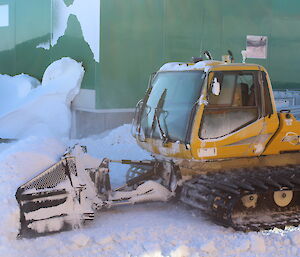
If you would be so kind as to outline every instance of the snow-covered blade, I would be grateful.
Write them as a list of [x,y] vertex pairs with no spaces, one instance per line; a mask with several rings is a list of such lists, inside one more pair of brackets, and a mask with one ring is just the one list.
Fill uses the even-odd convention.
[[[169,187],[172,171],[163,169],[163,164],[158,161],[132,161],[128,160],[116,161],[112,161],[106,158],[102,159],[96,159],[87,154],[87,149],[83,146],[75,145],[55,164],[33,178],[18,188],[16,196],[20,209],[20,225],[19,237],[35,237],[80,227],[86,220],[93,220],[94,216],[94,211],[115,206],[150,201],[167,201],[176,193]],[[144,172],[130,179],[122,186],[114,190],[111,189],[109,170],[109,162],[116,162],[124,164],[128,164],[141,165],[139,171],[146,166],[148,167]],[[169,173],[168,178],[164,178],[164,172]]]
[[80,155],[84,155],[83,150],[80,146],[75,146],[71,151],[64,155],[61,160],[32,179],[18,188],[16,196],[20,209],[20,221],[21,225],[19,235],[21,237],[32,237],[39,236],[80,227],[86,220],[93,220],[94,216],[92,205],[95,201],[92,199],[96,198],[96,192],[94,187],[88,170],[80,163]]

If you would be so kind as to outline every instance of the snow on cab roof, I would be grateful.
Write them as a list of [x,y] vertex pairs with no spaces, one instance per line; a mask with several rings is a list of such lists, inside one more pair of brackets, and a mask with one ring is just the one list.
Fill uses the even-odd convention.
[[207,61],[202,61],[195,63],[174,62],[167,63],[162,66],[159,71],[175,71],[194,70],[205,70],[212,66],[216,65],[225,64],[225,62],[218,61],[214,60],[205,60]]
[[200,61],[196,63],[175,62],[172,62],[164,64],[159,70],[160,71],[177,71],[196,70],[204,70],[205,72],[209,70],[212,66],[220,65],[221,66],[225,65],[228,66],[228,65],[233,66],[247,66],[263,68],[263,67],[257,64],[241,63],[228,63],[220,61],[212,60],[207,60],[203,61]]

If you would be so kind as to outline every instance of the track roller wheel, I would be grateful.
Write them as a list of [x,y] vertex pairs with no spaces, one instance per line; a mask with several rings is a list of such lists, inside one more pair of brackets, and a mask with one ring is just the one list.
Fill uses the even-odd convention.
[[258,195],[256,194],[248,194],[250,195],[246,195],[241,198],[242,202],[244,206],[244,207],[249,208],[255,208],[256,206],[257,201],[258,197]]
[[293,198],[293,191],[291,190],[283,190],[285,189],[279,191],[275,191],[273,195],[274,201],[276,204],[277,205],[281,207],[285,207],[285,206],[289,205]]

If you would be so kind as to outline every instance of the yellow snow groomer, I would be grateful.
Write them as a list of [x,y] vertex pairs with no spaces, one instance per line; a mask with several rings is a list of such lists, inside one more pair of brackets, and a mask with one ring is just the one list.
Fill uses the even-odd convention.
[[300,161],[300,124],[289,110],[282,110],[278,113],[276,109],[271,83],[267,71],[261,65],[240,63],[236,64],[210,60],[191,63],[167,63],[153,76],[145,98],[139,103],[136,118],[136,139],[140,146],[153,153],[157,159],[173,161],[182,175],[191,175],[193,179],[185,181],[181,193],[181,198],[184,202],[201,209],[216,222],[242,230],[252,229],[256,230],[299,223],[299,215]]
[[[277,112],[269,76],[264,67],[254,64],[234,63],[211,60],[197,60],[190,63],[168,63],[162,66],[159,71],[152,75],[145,97],[138,103],[133,125],[133,133],[139,145],[153,154],[154,159],[147,161],[137,161],[121,160],[122,163],[131,164],[126,185],[112,190],[109,181],[109,160],[105,159],[96,167],[84,167],[77,161],[85,155],[74,149],[69,151],[60,162],[18,188],[16,196],[21,209],[21,224],[20,235],[33,235],[59,231],[65,228],[77,226],[86,220],[92,219],[95,210],[116,205],[153,200],[166,200],[178,195],[182,202],[202,210],[204,214],[215,222],[239,230],[256,230],[300,224],[300,139],[300,123],[288,109]],[[55,227],[51,221],[62,222]],[[74,209],[65,211],[70,204]],[[85,209],[81,206],[92,206]]]

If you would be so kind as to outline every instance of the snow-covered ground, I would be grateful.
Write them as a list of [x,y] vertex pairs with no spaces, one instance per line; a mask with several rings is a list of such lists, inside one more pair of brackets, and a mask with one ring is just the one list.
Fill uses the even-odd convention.
[[[93,136],[79,140],[69,140],[67,133],[69,126],[69,113],[68,108],[70,101],[74,94],[69,94],[78,88],[78,81],[74,80],[68,87],[63,82],[70,76],[74,78],[73,73],[81,73],[78,65],[70,60],[65,60],[52,66],[52,70],[48,70],[49,75],[45,82],[60,78],[55,84],[51,83],[53,90],[45,88],[40,94],[43,100],[38,102],[39,97],[31,96],[39,87],[39,83],[26,76],[22,78],[22,83],[17,79],[13,83],[14,88],[24,87],[23,95],[17,99],[13,106],[7,105],[6,111],[0,112],[0,124],[6,116],[14,113],[14,119],[10,119],[3,131],[19,140],[6,144],[0,144],[0,218],[1,222],[0,239],[0,256],[161,256],[281,256],[300,256],[300,231],[296,229],[243,233],[215,225],[204,219],[198,211],[185,206],[181,202],[148,203],[125,206],[99,211],[96,215],[95,220],[80,229],[38,238],[17,240],[19,217],[18,206],[14,195],[19,186],[33,176],[56,162],[68,146],[72,146],[76,143],[87,146],[89,154],[97,158],[109,157],[111,159],[135,159],[140,160],[150,158],[149,154],[138,147],[130,134],[130,125],[125,125],[104,134]],[[111,164],[111,177],[113,185],[119,185],[124,182],[126,165]],[[59,121],[66,121],[61,123],[52,118],[46,119],[40,119],[39,106],[45,110],[45,117],[54,117],[58,115]],[[38,87],[32,87],[23,81],[33,81]],[[25,115],[30,118],[25,122],[20,118]],[[60,73],[61,70],[70,70],[69,75],[65,72]],[[6,76],[5,81],[15,80]],[[29,122],[31,134],[26,128]],[[6,87],[2,92],[9,93]],[[0,76],[0,94],[2,85]],[[46,97],[50,93],[52,98]],[[40,133],[31,133],[38,130]],[[81,76],[76,76],[79,81]]]
[[[2,225],[0,235],[0,256],[7,256],[296,256],[300,255],[300,231],[295,230],[242,233],[215,225],[204,219],[199,212],[180,203],[171,202],[167,203],[147,203],[120,207],[98,212],[94,220],[81,229],[33,239],[16,240],[18,216],[18,207],[14,197],[15,191],[20,184],[25,181],[33,174],[54,162],[64,151],[66,146],[71,145],[77,142],[88,147],[88,152],[95,157],[100,158],[108,156],[114,159],[127,158],[142,159],[150,156],[138,147],[130,135],[130,125],[125,125],[112,131],[108,134],[77,140],[31,137],[3,146],[0,155],[0,168],[1,194],[0,199],[2,210],[0,214]],[[120,164],[112,167],[111,177],[114,184],[121,184],[124,180],[124,169],[119,169]]]

